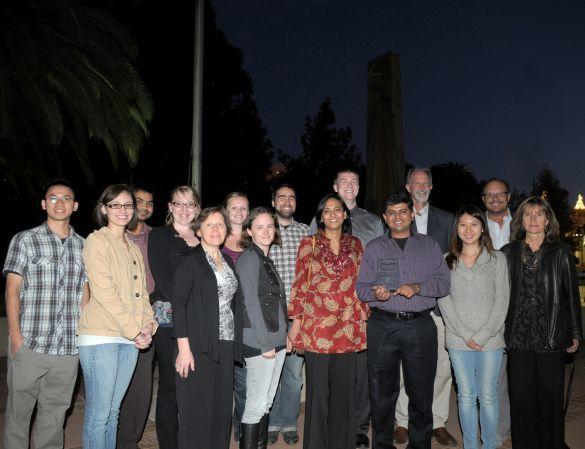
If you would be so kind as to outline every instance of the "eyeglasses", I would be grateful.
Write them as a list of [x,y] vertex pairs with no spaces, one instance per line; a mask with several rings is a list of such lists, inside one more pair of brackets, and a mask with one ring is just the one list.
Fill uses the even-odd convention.
[[507,196],[508,194],[508,192],[492,192],[488,193],[485,193],[481,195],[484,198],[492,199],[499,198],[503,198]]
[[106,204],[106,208],[107,207],[111,209],[118,210],[123,208],[126,210],[133,210],[134,208],[134,204],[132,203],[124,203],[126,204],[118,203],[109,203],[111,204]]
[[148,207],[153,207],[154,205],[154,201],[147,201],[141,198],[136,198],[136,200],[137,204],[141,205],[145,205]]
[[59,201],[60,201],[67,204],[73,202],[73,197],[69,195],[58,196],[56,195],[50,195],[47,199],[51,204],[55,204]]
[[176,208],[186,208],[192,210],[196,209],[200,206],[195,203],[185,203],[173,201],[172,203],[171,201],[171,205]]

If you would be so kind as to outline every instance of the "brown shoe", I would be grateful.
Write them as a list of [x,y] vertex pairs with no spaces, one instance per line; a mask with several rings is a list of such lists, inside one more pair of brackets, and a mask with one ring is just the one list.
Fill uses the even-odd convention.
[[400,444],[404,444],[408,442],[409,437],[409,433],[407,428],[399,426],[398,425],[395,429],[394,434],[394,443]]
[[454,437],[450,434],[445,427],[440,427],[433,430],[433,435],[439,444],[446,446],[457,446],[458,444]]

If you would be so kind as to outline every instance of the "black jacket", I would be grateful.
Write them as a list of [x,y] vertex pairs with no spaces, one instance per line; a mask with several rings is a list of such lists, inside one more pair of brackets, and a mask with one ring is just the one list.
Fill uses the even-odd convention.
[[[209,264],[203,246],[199,245],[183,255],[174,273],[171,300],[173,311],[174,332],[176,338],[189,338],[189,342],[192,352],[201,352],[207,354],[219,363],[219,306],[218,287],[215,274]],[[234,316],[234,328],[235,362],[242,362],[241,344],[242,340],[242,314],[243,310],[240,286],[233,297],[231,306]],[[235,271],[233,261],[228,257],[224,257],[224,261]]]
[[[543,242],[542,249],[541,271],[544,277],[547,326],[546,346],[542,351],[562,351],[573,344],[572,339],[582,339],[581,310],[576,271],[574,261],[568,245],[561,242]],[[510,336],[514,329],[514,322],[522,267],[521,256],[522,241],[514,241],[504,246],[501,250],[507,257],[510,283],[510,301],[506,320],[505,337],[507,344],[510,340]]]
[[[427,227],[427,235],[434,238],[437,243],[438,243],[443,254],[450,252],[450,242],[451,236],[455,223],[455,219],[454,215],[441,209],[429,205]],[[413,219],[411,226],[412,231],[417,232],[416,221]]]
[[151,302],[160,301],[169,301],[172,293],[172,282],[175,270],[179,262],[184,254],[192,249],[186,243],[178,234],[172,225],[152,229],[149,235],[148,242],[148,256],[150,269],[155,281],[155,288],[150,296]]
[[[286,296],[283,283],[271,259],[266,256],[258,246],[253,243],[242,253],[237,262],[236,267],[243,294],[244,310],[244,318],[243,325],[244,329],[251,328],[252,332],[244,331],[244,345],[257,349],[264,352],[274,348],[281,348],[286,342],[286,323],[288,322]],[[245,356],[252,355],[245,351]]]

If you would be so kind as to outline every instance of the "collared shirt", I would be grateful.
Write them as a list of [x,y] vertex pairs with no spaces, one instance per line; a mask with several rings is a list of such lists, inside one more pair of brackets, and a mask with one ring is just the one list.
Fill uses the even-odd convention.
[[286,226],[279,224],[279,229],[281,240],[281,246],[276,245],[272,245],[269,252],[269,256],[273,261],[277,271],[284,284],[287,302],[287,304],[290,300],[290,293],[295,273],[295,269],[298,249],[302,238],[308,234],[309,228],[306,224],[300,223],[292,219],[290,225]]
[[502,227],[496,222],[490,219],[488,214],[486,213],[487,224],[490,236],[491,237],[494,249],[498,250],[505,245],[509,243],[510,239],[510,226],[512,219],[511,213],[508,209],[504,218]]
[[155,283],[149,266],[148,253],[148,240],[149,234],[152,228],[145,223],[140,234],[136,235],[128,231],[126,233],[127,238],[133,242],[137,245],[142,255],[144,261],[146,276],[147,287],[149,295],[154,291]]
[[[372,308],[395,312],[411,312],[434,308],[436,304],[436,298],[442,297],[450,293],[450,273],[437,242],[433,238],[415,232],[408,240],[403,251],[393,239],[386,236],[379,237],[368,244],[363,256],[357,281],[356,290],[360,300],[367,303]],[[395,289],[402,285],[416,283],[420,285],[421,291],[416,295],[409,299],[403,296],[394,296],[386,301],[379,301],[375,298],[371,288],[375,285],[385,284],[390,283],[390,287]]]
[[[351,234],[357,237],[360,241],[363,248],[372,240],[385,234],[384,225],[381,218],[365,210],[356,206],[350,210],[351,218],[352,230]],[[315,234],[317,231],[317,225],[314,217],[309,228],[309,235]]]
[[417,232],[421,234],[427,235],[428,224],[429,202],[419,211],[414,208],[415,214],[415,219]]
[[23,282],[20,291],[20,314],[19,319],[20,329],[26,346],[35,352],[54,355],[77,355],[76,338],[77,327],[86,278],[82,256],[84,239],[75,233],[72,226],[68,237],[62,241],[58,236],[53,233],[46,222],[38,227],[18,233],[13,238],[9,247],[3,270],[4,277],[13,272],[23,277]]

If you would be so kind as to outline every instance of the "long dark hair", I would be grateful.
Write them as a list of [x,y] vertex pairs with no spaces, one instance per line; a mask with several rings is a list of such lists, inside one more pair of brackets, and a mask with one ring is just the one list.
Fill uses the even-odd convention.
[[322,215],[325,205],[329,199],[333,199],[339,202],[342,206],[346,216],[343,222],[342,227],[342,233],[351,234],[352,230],[351,217],[351,213],[349,209],[343,200],[336,193],[332,193],[326,195],[319,201],[315,217],[317,223],[317,227],[322,230],[325,228],[322,218]]
[[543,211],[548,221],[548,224],[545,228],[545,236],[544,240],[550,242],[558,241],[560,237],[559,223],[556,218],[554,211],[546,200],[540,197],[532,196],[523,201],[517,209],[511,222],[511,241],[524,240],[526,236],[526,232],[523,226],[523,216],[527,208],[532,207],[540,207]]
[[494,248],[486,223],[484,215],[478,207],[474,205],[466,205],[457,211],[455,225],[451,233],[450,252],[446,259],[447,264],[450,270],[452,270],[456,267],[463,248],[463,243],[457,232],[458,230],[459,221],[463,215],[467,214],[478,220],[480,222],[482,230],[482,234],[479,240],[480,251],[480,255],[485,249],[491,257],[494,253]]

